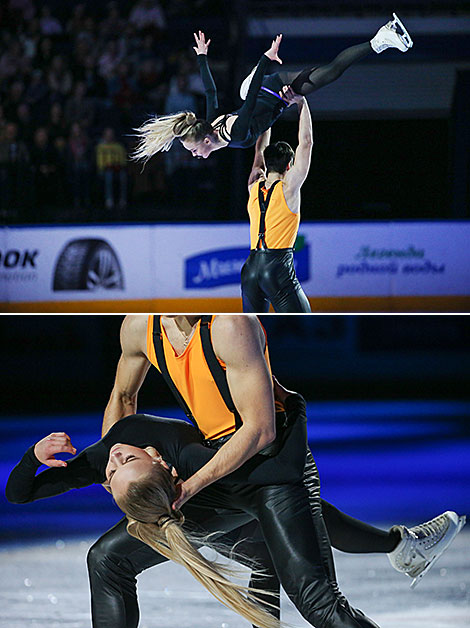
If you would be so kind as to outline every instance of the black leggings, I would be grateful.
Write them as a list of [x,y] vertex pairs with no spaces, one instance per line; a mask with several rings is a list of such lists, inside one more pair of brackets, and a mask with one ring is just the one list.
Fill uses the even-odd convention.
[[262,313],[268,311],[270,302],[277,313],[286,313],[311,312],[309,302],[296,276],[292,249],[270,249],[252,251],[241,271],[241,283],[243,307],[243,312]]
[[334,81],[340,77],[347,68],[370,53],[372,49],[369,42],[365,42],[348,48],[341,52],[333,61],[328,64],[314,68],[306,69],[300,72],[280,72],[280,76],[285,84],[290,84],[293,90],[298,94],[307,95]]
[[[333,546],[348,552],[391,552],[396,546],[400,537],[397,531],[384,532],[345,515],[319,497],[320,483],[313,458],[308,451],[303,484],[248,488],[243,495],[224,496],[217,487],[211,486],[182,507],[187,521],[201,532],[224,532],[223,539],[228,548],[243,539],[237,550],[249,558],[253,557],[269,575],[260,579],[252,578],[249,584],[268,591],[279,592],[280,582],[304,617],[319,628],[372,628],[376,625],[350,606],[338,590],[330,546],[329,535],[333,541]],[[136,576],[147,568],[166,561],[164,557],[127,534],[125,517],[93,545],[88,554],[88,565],[91,591],[93,628],[138,628],[139,612],[136,590]],[[244,510],[234,510],[238,499]],[[220,510],[226,504],[227,511]]]

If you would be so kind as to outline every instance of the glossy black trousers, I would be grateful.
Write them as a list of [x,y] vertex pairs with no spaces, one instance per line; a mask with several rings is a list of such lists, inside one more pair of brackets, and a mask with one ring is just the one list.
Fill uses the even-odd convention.
[[[329,539],[322,513],[319,476],[312,455],[307,452],[304,481],[293,484],[265,486],[239,485],[228,491],[213,485],[206,488],[183,507],[188,527],[193,527],[200,532],[220,532],[227,544],[231,545],[241,539],[247,539],[237,550],[255,558],[272,575],[250,582],[254,586],[277,592],[280,583],[303,617],[317,628],[379,628],[360,611],[351,607],[338,588]],[[136,576],[144,570],[167,560],[147,546],[127,534],[124,518],[91,547],[88,557],[88,562],[92,599],[93,628],[136,628],[140,619],[136,591]]]
[[279,313],[290,313],[311,312],[310,304],[295,273],[293,253],[292,249],[262,249],[258,250],[252,250],[241,271],[241,281],[243,308],[243,312],[260,313],[267,312],[271,303],[274,310]]

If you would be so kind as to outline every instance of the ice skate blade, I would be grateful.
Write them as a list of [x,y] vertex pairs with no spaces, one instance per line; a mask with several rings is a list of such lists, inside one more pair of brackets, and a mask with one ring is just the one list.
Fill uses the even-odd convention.
[[454,532],[447,545],[441,552],[437,554],[430,560],[428,564],[420,574],[416,577],[415,577],[410,585],[410,589],[415,589],[419,582],[426,574],[431,568],[434,564],[450,546],[455,538],[464,526],[466,522],[466,516],[459,516],[458,523]]
[[407,30],[402,22],[394,12],[393,14],[394,22],[399,26],[402,31],[402,33],[398,33],[398,31],[396,31],[398,36],[399,36],[404,45],[406,45],[408,49],[412,47],[413,47],[413,42]]

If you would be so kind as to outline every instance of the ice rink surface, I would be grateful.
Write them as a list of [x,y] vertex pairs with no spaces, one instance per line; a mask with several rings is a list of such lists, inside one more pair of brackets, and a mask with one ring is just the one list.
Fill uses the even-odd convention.
[[[335,552],[337,570],[340,587],[352,604],[361,609],[383,628],[468,628],[470,624],[470,529],[465,528],[414,591],[409,588],[410,580],[392,569],[385,555],[351,555]],[[88,538],[81,540],[57,540],[25,545],[5,545],[0,548],[0,627],[5,628],[83,628],[91,626],[88,583],[86,568],[86,552],[95,539]],[[141,610],[140,628],[240,628],[250,626],[247,622],[225,608],[213,598],[180,566],[168,563],[149,570],[140,576],[138,586]],[[283,594],[282,606],[284,620],[297,627],[308,625]]]

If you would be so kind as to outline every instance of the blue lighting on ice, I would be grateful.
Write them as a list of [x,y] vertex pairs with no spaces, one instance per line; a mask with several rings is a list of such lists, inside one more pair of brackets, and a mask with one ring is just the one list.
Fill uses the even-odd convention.
[[[457,510],[462,514],[468,514],[470,501],[470,436],[466,419],[470,412],[470,401],[354,401],[350,402],[317,402],[308,404],[308,434],[310,445],[320,470],[323,497],[351,515],[372,522],[414,522],[426,520],[447,509]],[[88,415],[56,415],[48,417],[5,417],[0,422],[1,538],[11,540],[47,536],[60,530],[62,535],[99,534],[115,523],[121,515],[108,493],[98,485],[75,491],[50,499],[24,505],[11,505],[5,499],[4,490],[8,474],[27,448],[52,431],[66,431],[79,451],[100,438],[101,414]],[[159,415],[183,418],[181,410],[174,408],[152,408],[145,411]]]

